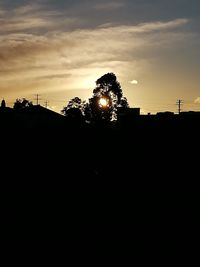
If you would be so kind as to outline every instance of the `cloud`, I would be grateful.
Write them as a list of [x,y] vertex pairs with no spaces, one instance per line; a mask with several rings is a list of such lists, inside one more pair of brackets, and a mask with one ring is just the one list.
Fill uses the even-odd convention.
[[[102,62],[124,62],[132,60],[137,53],[139,51],[143,48],[151,47],[153,42],[154,49],[159,47],[161,40],[163,43],[163,38],[159,38],[162,36],[167,36],[167,40],[164,39],[167,43],[169,37],[166,32],[151,36],[152,35],[145,35],[145,31],[141,36],[136,35],[145,27],[143,25],[133,26],[121,26],[114,26],[102,28],[90,29],[86,29],[64,32],[53,31],[43,35],[26,33],[8,33],[10,34],[0,36],[0,57],[1,71],[21,68],[23,70],[24,67],[34,68],[41,67],[43,69],[45,64],[50,69],[57,64],[63,68],[78,68],[92,64],[98,64]],[[157,27],[165,27],[166,30],[168,25],[177,25],[176,21],[169,23],[154,23],[154,27],[151,22],[149,27],[145,26],[147,31],[152,33],[157,30]],[[177,35],[173,37],[175,40]]]
[[77,19],[65,16],[67,15],[63,11],[49,9],[41,4],[37,3],[38,4],[32,4],[21,6],[14,9],[0,10],[0,16],[1,14],[0,22],[1,26],[0,31],[1,34],[16,33],[29,33],[33,31],[41,34],[41,30],[48,32],[57,29],[62,29],[63,25],[67,28],[72,24],[76,23]]
[[1,28],[0,29],[0,33],[16,32],[33,29],[36,28],[44,28],[48,27],[52,25],[51,21],[46,20],[46,19],[34,17],[30,18],[23,18],[19,20],[14,18],[12,19],[6,20],[8,19],[0,19]]
[[132,29],[133,32],[137,33],[142,32],[140,33],[147,32],[148,32],[160,30],[167,30],[179,27],[184,25],[188,23],[189,21],[189,20],[184,18],[182,19],[177,19],[165,22],[158,21],[156,22],[152,22],[140,24]]
[[152,32],[157,31],[164,31],[177,28],[183,26],[188,23],[189,23],[189,20],[187,19],[175,19],[175,20],[164,22],[158,21],[154,22],[144,23],[136,25],[126,25],[116,26],[110,23],[101,25],[100,24],[100,29],[101,27],[106,29],[106,28],[115,30],[119,30],[122,33],[129,33],[136,34]]
[[129,82],[130,84],[137,85],[138,83],[138,81],[137,80],[133,80]]
[[195,103],[196,103],[200,104],[200,97],[197,97],[194,102]]
[[35,4],[31,3],[33,4],[28,4],[20,6],[16,8],[15,8],[13,13],[16,15],[25,15],[30,14],[34,12],[34,13],[41,10],[42,6],[42,5],[38,3],[33,3]]
[[42,76],[38,76],[37,79],[38,80],[47,80],[62,79],[67,79],[70,75],[67,73],[63,73],[65,74],[53,74],[49,75],[51,74],[44,76],[46,75]]
[[10,9],[4,10],[3,16],[0,19],[1,29],[0,27],[0,32],[1,34],[5,34],[17,32],[23,32],[26,30],[45,28],[50,26],[52,25],[52,21],[50,20],[51,12],[52,11],[42,10],[42,6],[37,4],[31,4],[33,5],[28,5],[17,7],[19,8],[8,10]]
[[[72,30],[58,26],[63,26],[63,22],[54,14],[53,19],[49,20],[47,10],[44,16],[38,14],[37,12],[43,12],[35,7],[32,12],[30,6],[16,10],[13,18],[3,17],[5,27],[1,27],[0,44],[0,74],[1,92],[5,97],[7,92],[14,97],[20,97],[20,92],[30,94],[36,92],[36,88],[39,93],[48,93],[62,91],[93,89],[95,80],[104,73],[112,71],[125,80],[130,80],[132,75],[137,75],[137,72],[144,70],[144,65],[147,65],[148,55],[153,51],[161,51],[170,44],[177,45],[188,37],[184,33],[178,34],[173,34],[173,30],[183,26],[189,21],[184,19],[162,22],[153,22],[135,25],[109,25],[93,28],[88,28]],[[21,12],[23,16],[18,16]]]

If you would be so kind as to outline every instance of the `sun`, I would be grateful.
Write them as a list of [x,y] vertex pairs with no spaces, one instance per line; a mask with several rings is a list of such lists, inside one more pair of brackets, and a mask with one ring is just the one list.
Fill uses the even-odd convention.
[[105,107],[107,107],[108,103],[107,99],[105,98],[100,98],[99,102],[100,106]]

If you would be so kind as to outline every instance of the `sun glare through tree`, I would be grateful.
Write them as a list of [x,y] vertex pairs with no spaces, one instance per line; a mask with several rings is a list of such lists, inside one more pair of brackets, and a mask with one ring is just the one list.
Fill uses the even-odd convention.
[[100,107],[105,108],[109,105],[108,100],[106,98],[102,97],[101,99],[100,97],[99,103]]

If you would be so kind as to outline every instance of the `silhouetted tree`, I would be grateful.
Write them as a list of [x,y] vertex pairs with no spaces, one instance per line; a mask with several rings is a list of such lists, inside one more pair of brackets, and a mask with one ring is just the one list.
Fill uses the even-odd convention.
[[93,95],[91,99],[90,97],[88,104],[86,101],[82,101],[78,96],[70,100],[66,107],[65,106],[61,112],[66,116],[72,118],[80,117],[82,113],[82,117],[87,121],[107,121],[109,122],[117,119],[117,107],[129,108],[127,99],[123,96],[121,86],[116,77],[115,73],[108,73],[100,77],[96,82],[96,86],[93,91]]
[[117,104],[119,104],[122,96],[122,91],[120,83],[117,80],[117,78],[115,74],[113,73],[108,73],[100,77],[96,82],[96,87],[93,91],[93,94],[96,95],[101,95],[103,92],[104,96],[106,94],[112,93],[116,98]]
[[85,113],[86,102],[81,100],[79,97],[74,97],[76,98],[71,99],[68,103],[66,107],[65,106],[61,112],[67,117],[71,119],[78,120],[82,120]]
[[[117,80],[116,75],[113,73],[108,73],[99,78],[96,82],[96,87],[93,91],[93,96],[89,101],[90,108],[91,114],[91,118],[95,120],[98,120],[102,119],[107,121],[116,120],[117,118],[117,108],[120,107],[129,107],[127,100],[125,97],[123,97],[122,89],[120,84]],[[101,105],[101,99],[105,99],[106,102],[107,100],[107,105]]]
[[6,107],[6,103],[4,99],[3,99],[1,103],[1,108],[5,108]]
[[[103,120],[106,121],[110,121],[112,120],[113,112],[112,98],[108,95],[103,95],[103,94],[100,96],[93,96],[93,97],[89,99],[89,103],[87,108],[86,109],[85,113],[86,115],[86,119],[89,121],[99,121]],[[102,105],[101,102],[102,98],[105,103],[105,104]]]
[[32,102],[27,100],[28,99],[22,98],[24,99],[16,99],[16,100],[13,107],[15,110],[18,110],[26,108],[33,106],[33,103]]
[[79,97],[74,97],[76,98],[71,99],[68,103],[66,107],[64,107],[62,111],[61,110],[62,114],[66,115],[68,114],[68,110],[73,109],[79,109],[84,116],[84,111],[86,103],[86,102],[81,100]]
[[119,104],[119,107],[128,108],[129,108],[129,105],[126,97],[122,97]]

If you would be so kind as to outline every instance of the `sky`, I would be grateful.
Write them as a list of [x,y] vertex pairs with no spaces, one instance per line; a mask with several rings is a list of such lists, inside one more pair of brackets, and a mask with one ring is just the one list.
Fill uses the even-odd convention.
[[155,113],[161,111],[177,111],[176,102],[179,98],[184,101],[183,110],[200,110],[200,1],[196,0],[100,0],[37,0],[33,1],[19,0],[0,0],[0,99],[5,99],[8,106],[12,106],[16,98],[26,98],[35,102],[35,95],[39,93],[41,106],[48,100],[48,107],[58,112],[66,105],[70,99],[77,96],[84,100],[88,100],[92,95],[96,80],[106,73],[111,72],[115,73],[122,87],[124,95],[128,100],[131,107],[140,107],[143,114],[150,112]]

